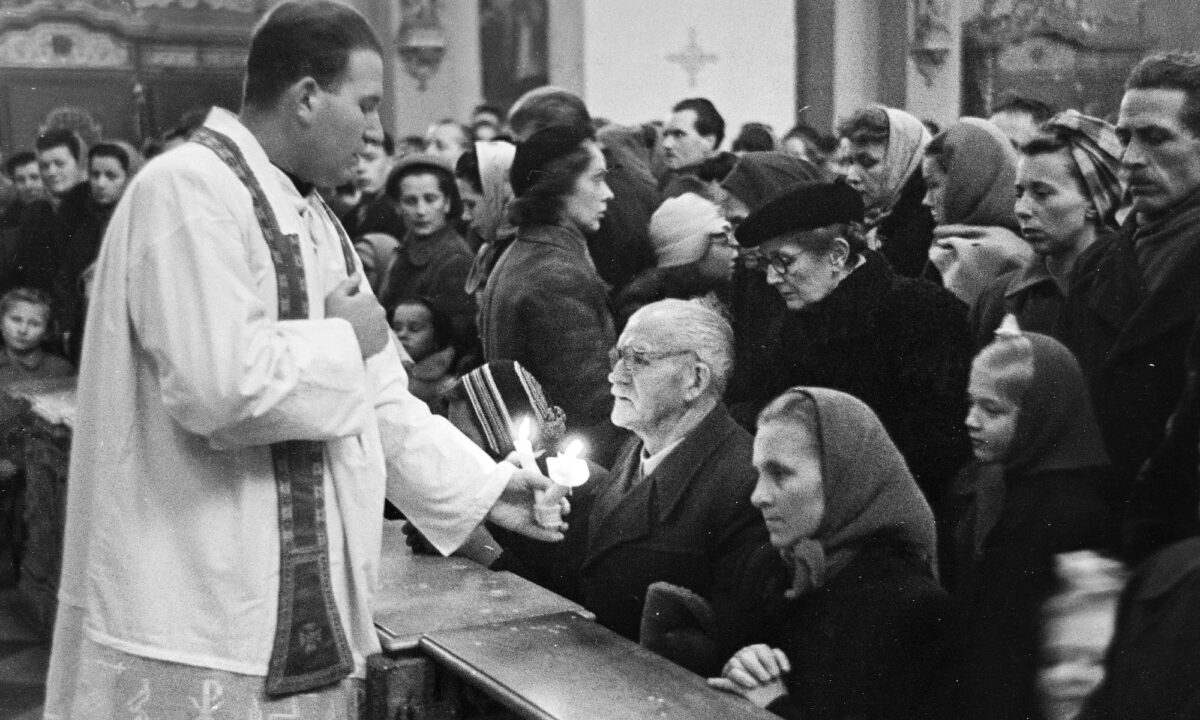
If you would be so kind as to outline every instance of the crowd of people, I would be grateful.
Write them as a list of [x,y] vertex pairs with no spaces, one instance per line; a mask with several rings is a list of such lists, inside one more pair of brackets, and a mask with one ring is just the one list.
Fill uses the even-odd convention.
[[[289,692],[338,704],[313,688],[352,684],[371,648],[369,603],[382,517],[405,517],[414,549],[465,554],[494,569],[510,569],[587,607],[603,625],[710,679],[709,684],[789,718],[1169,718],[1200,714],[1200,622],[1190,610],[1200,598],[1200,236],[1200,54],[1150,55],[1131,70],[1117,116],[1106,120],[1008,95],[988,118],[963,117],[942,129],[899,108],[868,105],[827,130],[748,123],[725,152],[726,121],[704,97],[664,104],[665,120],[624,127],[593,117],[580,97],[556,86],[531,90],[506,111],[481,104],[465,124],[447,119],[398,142],[377,119],[379,45],[360,16],[331,2],[283,3],[256,31],[241,115],[219,109],[140,152],[119,141],[85,144],[67,128],[45,129],[33,149],[8,158],[9,204],[0,217],[0,380],[82,372],[63,578],[48,717],[65,717],[98,687],[123,687],[123,678],[91,668],[132,660],[154,682],[183,684],[196,667],[264,707]],[[583,439],[592,479],[572,492],[565,525],[538,525],[528,507],[549,487],[545,462],[519,456],[525,438],[543,458]],[[290,502],[315,446],[319,535],[335,566],[309,577],[274,509]],[[293,593],[311,626],[346,628],[310,677],[272,603]],[[334,63],[309,62],[315,24],[340,28]],[[325,604],[301,595],[308,580],[324,588]]]

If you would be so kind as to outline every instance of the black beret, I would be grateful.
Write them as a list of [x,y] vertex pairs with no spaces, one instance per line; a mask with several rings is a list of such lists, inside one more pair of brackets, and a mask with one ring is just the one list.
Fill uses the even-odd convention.
[[864,206],[860,194],[842,180],[831,182],[806,182],[795,185],[785,190],[748,216],[738,227],[735,234],[738,242],[742,247],[753,248],[772,238],[793,232],[815,229],[846,222],[861,222],[864,217]]
[[572,125],[553,125],[538,131],[517,145],[510,173],[511,184],[515,196],[520,196],[535,183],[538,171],[553,161],[565,156],[578,148],[584,141],[595,138],[591,129]]

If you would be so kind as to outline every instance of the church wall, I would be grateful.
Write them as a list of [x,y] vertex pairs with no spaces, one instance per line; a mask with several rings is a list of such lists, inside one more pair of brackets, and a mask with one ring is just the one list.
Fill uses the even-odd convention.
[[[795,121],[796,74],[795,15],[793,0],[707,0],[701,3],[684,0],[583,0],[583,94],[593,114],[628,124],[666,118],[673,103],[687,97],[704,96],[713,101],[727,121],[726,149],[742,124],[750,120],[770,123],[778,133],[786,132]],[[693,83],[677,56],[686,51],[693,29],[698,63]]]

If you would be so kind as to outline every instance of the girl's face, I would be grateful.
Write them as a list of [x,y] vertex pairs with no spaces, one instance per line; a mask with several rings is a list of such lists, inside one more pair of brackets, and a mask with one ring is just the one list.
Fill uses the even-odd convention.
[[970,405],[966,423],[975,456],[980,462],[999,462],[1008,457],[1017,427],[1018,405],[997,387],[995,379],[987,372],[974,367],[971,372],[968,391]]
[[48,308],[42,305],[18,300],[12,304],[5,313],[0,324],[0,333],[7,348],[16,352],[27,352],[37,348],[46,335],[48,323]]
[[446,227],[451,201],[441,190],[438,177],[430,173],[407,175],[400,180],[399,209],[407,228],[420,237],[430,236]]
[[753,463],[758,473],[758,480],[750,501],[762,514],[768,530],[771,544],[777,548],[793,547],[799,540],[815,537],[824,516],[825,508],[822,465],[817,442],[808,429],[791,422],[775,421],[760,425],[753,446]]
[[128,175],[117,158],[104,155],[96,155],[90,160],[89,171],[89,182],[92,198],[98,204],[104,206],[113,205],[119,200],[125,189],[128,179]]
[[410,303],[398,305],[393,312],[392,327],[398,340],[414,361],[418,362],[437,350],[432,315],[429,309],[422,304]]

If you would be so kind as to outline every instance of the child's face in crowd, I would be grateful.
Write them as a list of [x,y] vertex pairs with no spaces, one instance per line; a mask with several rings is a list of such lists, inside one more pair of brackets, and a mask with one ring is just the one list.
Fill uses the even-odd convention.
[[48,321],[48,308],[42,305],[19,301],[12,304],[3,316],[0,330],[5,346],[14,352],[27,352],[38,347],[46,334]]
[[975,456],[980,462],[995,462],[1004,460],[1008,455],[1016,430],[1019,407],[1001,391],[989,373],[973,368],[970,377],[968,392],[970,407],[966,419],[966,423]]
[[124,191],[128,178],[127,174],[120,162],[114,157],[102,155],[96,155],[90,160],[89,175],[89,182],[92,198],[99,205],[106,206],[115,204],[120,198]]
[[413,359],[418,362],[437,350],[434,331],[432,314],[428,308],[421,304],[401,304],[394,310],[392,318],[392,327],[400,343]]

